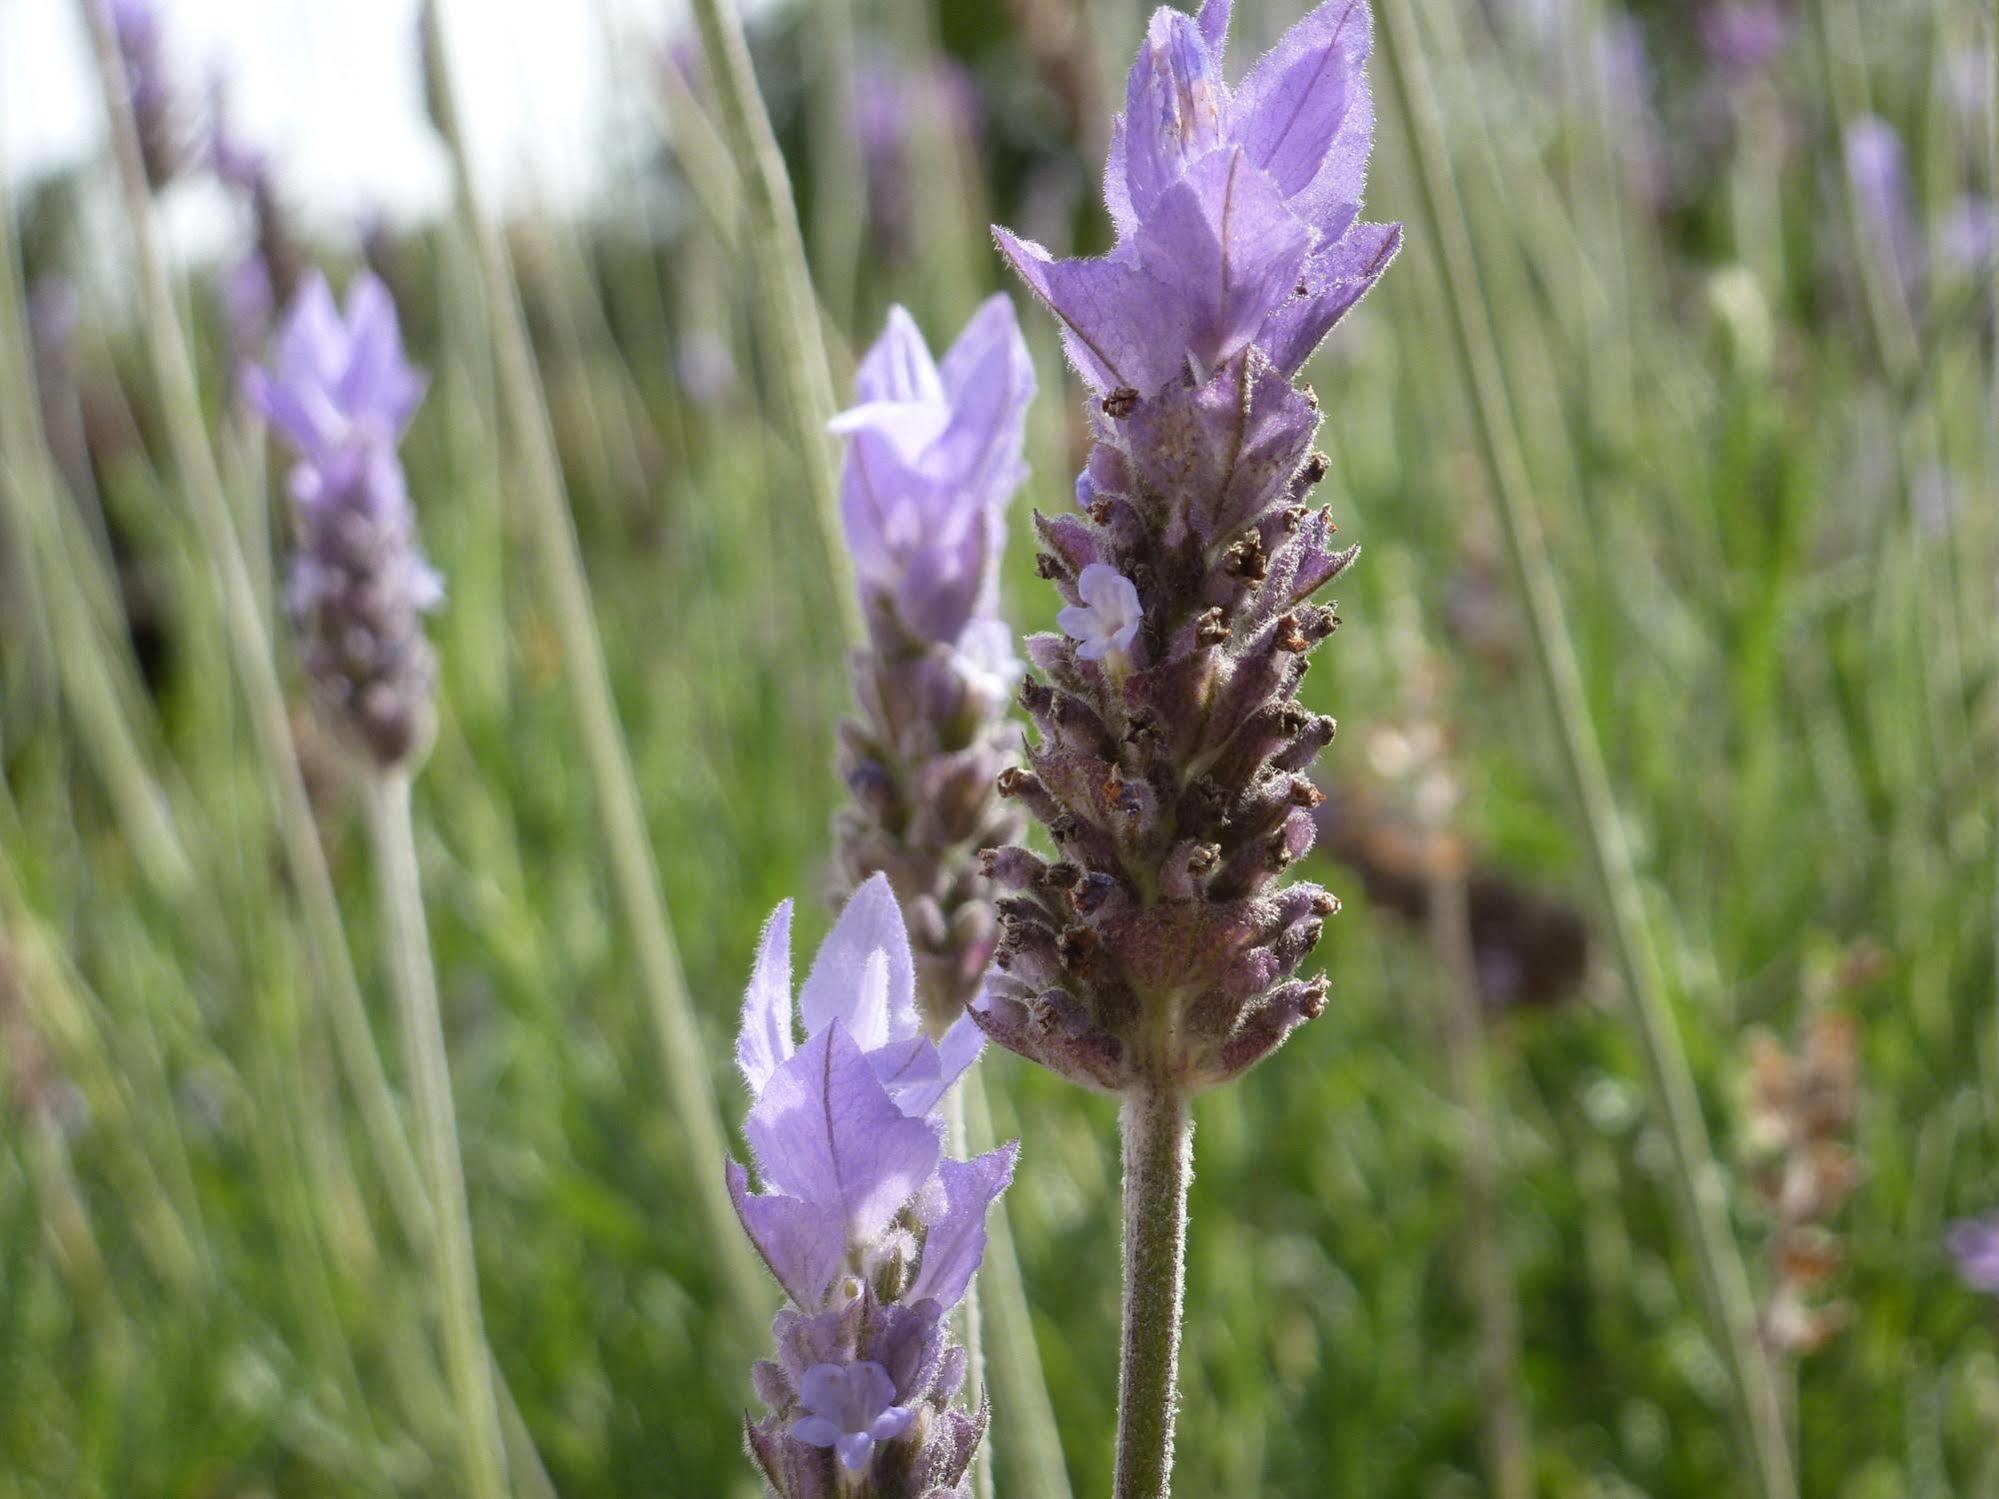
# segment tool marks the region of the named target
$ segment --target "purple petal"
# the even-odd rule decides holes
[[[1196,18],[1196,25],[1212,59],[1215,68],[1218,74],[1224,59],[1226,39],[1231,17],[1231,0],[1205,0]]]
[[[790,944],[792,903],[787,899],[775,909],[762,934],[753,971],[745,994],[736,1053],[737,1062],[753,1096],[759,1094],[773,1073],[794,1052]]]
[[[797,1419],[791,1429],[791,1435],[798,1440],[818,1448],[830,1448],[843,1439],[843,1435],[834,1423],[822,1416],[810,1415]]]
[[[1314,198],[1358,204],[1371,132],[1371,106],[1364,69],[1370,46],[1370,16],[1364,0],[1328,0],[1288,30],[1276,47],[1253,68],[1237,93],[1237,137],[1254,163],[1268,173],[1288,199],[1302,192],[1326,171],[1333,178],[1315,189]],[[1361,116],[1359,131],[1343,129],[1358,104]]]
[[[819,949],[798,1000],[807,1035],[816,1035],[837,1020],[845,1021],[863,1050],[917,1033],[919,1026],[914,1007],[914,968],[904,922],[886,877],[877,873],[856,890]],[[879,1035],[868,1034],[859,1020],[869,956],[878,950],[886,954],[885,1006]]]
[[[732,1159],[726,1166],[728,1189],[745,1231],[786,1294],[801,1308],[816,1309],[842,1269],[847,1243],[844,1224],[837,1210],[786,1196],[760,1196],[750,1193],[746,1170]]]
[[[1055,260],[1044,247],[995,228],[998,246],[1029,286],[1065,325],[1065,347],[1079,374],[1101,393],[1128,386],[1145,396],[1155,391],[1180,372],[1192,334],[1192,317],[1183,302],[1131,258]]]
[[[1256,341],[1287,378],[1302,368],[1334,325],[1371,289],[1401,248],[1403,237],[1401,224],[1355,224],[1340,241],[1314,254],[1306,263],[1301,278],[1307,288],[1306,296],[1293,298],[1270,315]]]
[[[1141,222],[1190,164],[1215,150],[1223,142],[1225,93],[1207,44],[1188,15],[1164,6],[1153,13],[1146,38],[1130,71],[1124,120],[1125,178],[1131,206]]]
[[[837,1211],[847,1242],[867,1242],[882,1230],[935,1169],[941,1151],[937,1129],[931,1123],[906,1117],[876,1076],[873,1065],[837,1022],[816,1034],[773,1074],[746,1121],[745,1130],[766,1185],[806,1202]]]
[[[947,1310],[962,1298],[984,1255],[987,1237],[986,1222],[988,1208],[1010,1183],[1018,1150],[1016,1142],[966,1162],[944,1159],[937,1168],[944,1201],[941,1211],[927,1224],[919,1270],[906,1295],[909,1301],[932,1298]]]
[[[891,306],[883,334],[875,341],[855,372],[855,390],[862,402],[891,402],[942,405],[945,399],[942,381],[923,335],[911,315],[899,305]]]
[[[857,1473],[866,1467],[872,1452],[874,1440],[866,1431],[841,1436],[835,1444],[841,1464]]]
[[[1191,349],[1206,372],[1249,344],[1270,313],[1295,294],[1298,273],[1312,244],[1309,229],[1287,208],[1282,193],[1241,151],[1216,152],[1195,165],[1163,198],[1141,228],[1135,244],[1142,263],[1159,282],[1172,288],[1193,313]]]

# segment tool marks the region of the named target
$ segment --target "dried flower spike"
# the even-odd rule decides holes
[[[991,856],[1009,898],[983,1026],[1000,1043],[1095,1089],[1196,1091],[1238,1076],[1324,1007],[1324,983],[1293,978],[1338,903],[1312,884],[1279,889],[1280,875],[1311,846],[1316,792],[1304,774],[1333,726],[1296,702],[1310,653],[1339,623],[1313,596],[1354,559],[1310,494],[1328,467],[1311,445],[1320,420],[1315,400],[1290,382],[1324,336],[1376,280],[1400,244],[1401,228],[1357,219],[1373,123],[1366,72],[1371,21],[1362,0],[1332,0],[1312,11],[1232,90],[1221,79],[1227,0],[1210,0],[1195,18],[1167,8],[1154,13],[1114,135],[1104,192],[1119,240],[1106,258],[1061,261],[999,229],[1000,248],[1061,321],[1072,362],[1097,394],[1094,449],[1076,487],[1079,514],[1035,519],[1045,548],[1041,570],[1064,594],[1060,633],[1030,638],[1027,654],[1042,676],[1021,693],[1039,740],[1000,788],[1044,824],[1058,847],[1053,864],[1015,846]]]
[[[421,555],[397,446],[425,390],[425,378],[405,360],[394,305],[382,283],[364,274],[351,285],[343,315],[323,277],[314,274],[303,286],[278,337],[273,368],[246,370],[244,392],[298,456],[288,479],[300,532],[286,592],[317,704],[348,741],[382,770],[400,766],[421,752],[429,736],[434,666],[421,618],[442,601],[442,581]]]
[[[963,1020],[935,1044],[923,1034],[914,1000],[914,963],[888,880],[876,875],[856,892],[820,949],[795,1005],[807,1033],[802,1044],[794,1036],[789,903],[780,906],[765,930],[746,996],[736,1057],[754,1099],[745,1127],[764,1192],[752,1194],[747,1171],[730,1161],[727,1181],[745,1231],[790,1300],[772,1324],[778,1355],[755,1366],[755,1386],[770,1414],[745,1426],[747,1447],[778,1499],[958,1499],[987,1418],[954,1405],[967,1366],[963,1349],[947,1345],[947,1315],[964,1297],[984,1255],[987,1211],[1012,1178],[1015,1145],[963,1162],[944,1155],[937,1105],[983,1044],[975,1026]]]
[[[919,1010],[930,1035],[943,1035],[977,992],[997,939],[991,884],[977,865],[977,850],[1018,837],[1021,819],[995,793],[996,779],[1014,761],[1005,716],[1009,692],[1019,673],[1008,628],[997,616],[997,574],[1005,532],[1004,511],[1025,474],[1022,452],[1026,411],[1034,392],[1033,371],[1008,298],[996,296],[982,306],[939,364],[909,315],[898,307],[857,373],[857,403],[832,424],[849,441],[842,481],[842,521],[859,582],[869,639],[851,663],[858,715],[841,730],[841,770],[854,798],[835,824],[846,887],[884,872],[910,915]]]

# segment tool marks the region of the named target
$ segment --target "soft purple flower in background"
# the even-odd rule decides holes
[[[1121,573],[1103,563],[1091,563],[1079,575],[1075,589],[1084,603],[1062,607],[1057,616],[1058,627],[1071,638],[1079,642],[1078,656],[1095,662],[1114,652],[1120,655],[1128,650],[1144,618],[1135,585]]]
[[[165,187],[178,173],[184,156],[174,94],[166,56],[159,0],[102,0],[109,18],[129,90],[129,102],[134,117],[148,181],[156,191]]]
[[[442,581],[421,555],[397,446],[424,392],[425,379],[404,357],[395,308],[385,288],[370,275],[354,279],[343,314],[323,277],[315,273],[294,300],[277,339],[273,368],[250,367],[244,373],[244,395],[290,445],[298,459],[288,478],[300,532],[288,583],[288,605],[302,635],[305,668],[322,709],[382,768],[399,765],[419,750],[428,733],[433,666],[421,619],[442,601]]]
[[[239,259],[223,273],[220,285],[221,306],[232,350],[240,364],[262,356],[278,306],[267,265],[262,257],[253,253]]]
[[[1999,1295],[1999,1213],[1979,1220],[1962,1221],[1952,1226],[1947,1237],[1947,1246],[1966,1285],[1976,1291]]]
[[[842,1494],[902,1493],[872,1485],[880,1447],[899,1449],[889,1471],[935,1473],[929,1483],[955,1494],[983,1430],[984,1418],[951,1406],[964,1375],[964,1353],[946,1345],[945,1315],[963,1298],[985,1252],[987,1212],[1011,1180],[1016,1146],[960,1162],[943,1154],[943,1122],[932,1112],[983,1042],[968,1020],[935,1045],[922,1033],[914,1003],[911,947],[886,879],[877,876],[858,890],[821,946],[797,999],[806,1038],[794,1035],[788,903],[779,907],[766,928],[745,997],[736,1059],[754,1099],[745,1126],[761,1191],[752,1192],[748,1171],[730,1160],[726,1179],[745,1231],[791,1302],[773,1324],[779,1357],[757,1364],[754,1384],[772,1414],[747,1428],[751,1449],[764,1476],[781,1499],[815,1499],[835,1492],[834,1461],[849,1473]]]
[[[1960,275],[1975,276],[1984,273],[1993,262],[1995,249],[1999,249],[1999,215],[1990,197],[1967,193],[1955,200],[1938,230],[1938,249],[1943,262]]]
[[[849,888],[886,874],[909,922],[915,954],[917,1004],[926,1032],[947,1040],[978,990],[998,936],[991,888],[976,859],[977,850],[1020,836],[1022,820],[997,794],[997,780],[1015,761],[1017,734],[1006,722],[1009,693],[1021,672],[1010,629],[999,617],[998,575],[1006,533],[1005,512],[1023,480],[1026,413],[1035,391],[1033,367],[1008,298],[997,295],[982,304],[939,363],[911,317],[898,306],[856,372],[855,404],[831,423],[848,440],[842,477],[841,513],[866,627],[866,643],[849,658],[856,712],[839,726],[839,765],[852,799],[836,815],[840,883]]]
[[[1297,372],[1339,318],[1373,285],[1401,244],[1401,227],[1357,221],[1374,118],[1365,68],[1372,25],[1364,0],[1328,0],[1299,21],[1232,91],[1221,75],[1230,0],[1207,0],[1197,19],[1168,8],[1157,10],[1129,79],[1126,109],[1116,123],[1104,181],[1105,200],[1118,235],[1115,249],[1102,259],[1056,260],[1042,247],[997,228],[999,247],[1065,326],[1065,343],[1080,374],[1101,393],[1129,390],[1148,397],[1188,370],[1197,381],[1254,343],[1285,377]]]
[[[925,641],[954,644],[976,618],[991,618],[997,604],[997,570],[1005,533],[1004,509],[1027,472],[1022,458],[1026,413],[1036,388],[1032,365],[1008,298],[998,294],[984,303],[940,362],[935,362],[913,319],[901,307],[891,309],[886,330],[864,358],[856,374],[857,404],[833,420],[830,430],[849,439],[842,480],[842,519],[864,595],[893,609],[903,626]]]
[[[1847,129],[1844,144],[1845,166],[1873,252],[1895,276],[1905,293],[1913,293],[1922,275],[1923,250],[1921,234],[1914,217],[1903,143],[1895,128],[1875,115],[1856,119]]]
[[[979,91],[970,74],[952,58],[938,58],[912,68],[886,52],[869,51],[860,58],[855,68],[852,97],[853,129],[859,145],[866,186],[871,253],[894,259],[912,258],[919,252],[924,219],[912,196],[918,129],[941,130],[954,147],[974,159],[983,125]]]
[[[1719,69],[1740,79],[1762,74],[1777,60],[1789,42],[1793,24],[1787,8],[1773,0],[1723,0],[1702,10],[1697,21],[1701,42],[1711,62]]]

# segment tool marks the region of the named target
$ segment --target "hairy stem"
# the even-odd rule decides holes
[[[433,103],[457,173],[460,209],[477,251],[486,291],[502,395],[523,468],[520,478],[545,574],[580,729],[597,794],[612,880],[636,950],[656,1040],[710,1245],[745,1334],[768,1321],[767,1287],[735,1218],[719,1166],[728,1149],[703,1041],[680,962],[634,771],[615,706],[608,668],[519,295],[504,241],[480,199],[453,93],[439,7],[425,6],[424,25],[436,66]]]
[[[1529,626],[1534,657],[1557,729],[1565,770],[1581,813],[1592,866],[1609,921],[1632,1029],[1641,1049],[1650,1093],[1674,1156],[1672,1177],[1688,1239],[1696,1257],[1709,1328],[1728,1370],[1754,1491],[1767,1499],[1793,1499],[1797,1488],[1773,1373],[1756,1333],[1755,1311],[1742,1254],[1729,1225],[1727,1200],[1675,1018],[1617,803],[1594,727],[1559,594],[1529,497],[1529,485],[1427,72],[1412,36],[1407,0],[1383,0],[1381,42],[1401,123],[1411,140],[1424,219],[1442,270],[1451,333],[1515,582]]]
[[[1177,1373],[1184,1294],[1188,1191],[1192,1173],[1192,1118],[1187,1096],[1169,1084],[1149,1084],[1126,1095],[1121,1112],[1124,1176],[1124,1272],[1119,1409],[1114,1499],[1165,1499],[1169,1495],[1177,1398]]]
[[[505,1453],[479,1303],[473,1243],[444,1036],[411,825],[409,780],[394,773],[370,780],[367,799],[391,969],[402,1022],[419,1149],[436,1216],[431,1248],[446,1370],[455,1405],[466,1489],[472,1499],[504,1499],[508,1492]]]

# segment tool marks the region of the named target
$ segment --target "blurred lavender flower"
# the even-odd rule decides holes
[[[922,215],[912,193],[918,128],[942,129],[954,143],[974,147],[983,128],[978,89],[963,66],[946,57],[914,69],[879,51],[863,56],[856,67],[853,96],[853,130],[862,150],[872,251],[896,260],[914,258],[920,247]]]
[[[1793,22],[1786,8],[1772,0],[1722,0],[1705,8],[1699,15],[1698,28],[1703,48],[1716,68],[1735,79],[1746,79],[1762,74],[1775,62],[1789,42]]]
[[[157,193],[177,176],[185,160],[177,109],[166,57],[158,0],[103,0],[123,67],[148,182]]]
[[[1941,259],[1960,276],[1978,276],[1989,268],[1999,247],[1999,215],[1991,199],[1978,194],[1966,194],[1956,200],[1938,230],[1938,246]]]
[[[846,884],[886,872],[907,911],[915,936],[919,1004],[931,1035],[959,1021],[989,962],[997,934],[990,887],[974,856],[978,849],[1019,836],[1021,821],[995,794],[996,778],[1012,761],[1005,698],[1019,670],[997,608],[1005,509],[1022,480],[1025,415],[1036,388],[1031,363],[1008,299],[997,295],[984,303],[939,364],[908,313],[897,307],[856,374],[857,403],[831,425],[849,440],[842,482],[842,517],[862,599],[869,639],[851,663],[859,716],[841,727],[841,768],[854,800],[836,822]]]
[[[426,378],[405,361],[394,305],[382,283],[364,274],[350,286],[344,317],[323,277],[315,273],[304,284],[278,337],[274,367],[246,370],[244,392],[299,457],[289,477],[301,534],[288,585],[288,606],[302,634],[304,664],[322,710],[379,768],[395,767],[420,752],[428,736],[434,668],[421,617],[442,602],[442,582],[421,555],[397,446],[423,394]]]
[[[1947,1246],[1966,1285],[1976,1291],[1999,1295],[1999,1213],[1979,1220],[1966,1220],[1953,1225],[1947,1237]]]
[[[1304,773],[1335,727],[1296,702],[1308,654],[1339,622],[1309,598],[1356,555],[1336,545],[1330,514],[1304,503],[1329,466],[1310,446],[1319,422],[1316,400],[1290,381],[1332,326],[1376,280],[1401,243],[1401,228],[1357,219],[1373,121],[1365,69],[1371,26],[1362,0],[1329,0],[1300,21],[1233,91],[1220,78],[1228,0],[1208,0],[1196,19],[1165,8],[1155,14],[1114,133],[1105,189],[1119,244],[1104,260],[1060,260],[999,230],[1001,249],[1064,323],[1071,360],[1102,397],[1093,452],[1076,486],[1080,515],[1039,517],[1040,569],[1063,593],[1062,633],[1032,636],[1027,653],[1044,678],[1021,689],[1040,739],[1001,784],[1049,830],[1060,856],[1053,864],[1019,846],[990,850],[987,864],[1010,897],[981,1024],[995,1040],[1077,1081],[1112,1092],[1199,1090],[1238,1076],[1324,1007],[1325,982],[1293,979],[1338,903],[1318,886],[1275,882],[1311,845],[1318,792]]]
[[[747,1171],[731,1160],[727,1180],[744,1228],[791,1302],[772,1324],[779,1356],[755,1366],[754,1385],[771,1414],[745,1428],[752,1455],[779,1499],[956,1499],[987,1418],[952,1405],[965,1373],[964,1350],[946,1345],[946,1315],[963,1298],[985,1252],[987,1211],[1012,1178],[1015,1145],[964,1162],[945,1157],[936,1106],[983,1043],[974,1026],[962,1021],[936,1046],[920,1032],[909,943],[886,878],[876,876],[857,890],[816,957],[796,1004],[808,1034],[801,1044],[794,1034],[788,903],[779,907],[765,931],[745,999],[736,1057],[754,1099],[745,1127],[764,1192],[751,1193]]]
[[[1914,217],[1903,144],[1895,128],[1879,117],[1868,115],[1849,125],[1844,144],[1846,171],[1860,211],[1870,253],[1878,256],[1907,294],[1914,294],[1923,272],[1922,235]]]

